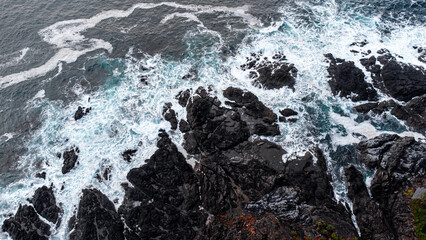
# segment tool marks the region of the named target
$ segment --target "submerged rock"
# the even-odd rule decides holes
[[[74,146],[69,150],[68,150],[63,153],[63,157],[64,161],[63,162],[62,173],[65,174],[71,171],[71,169],[73,169],[78,159],[79,148]]]
[[[51,234],[50,230],[50,226],[41,220],[36,212],[32,206],[24,205],[20,205],[15,215],[10,218],[5,220],[2,227],[2,231],[6,232],[10,235],[12,239],[17,240],[47,240],[49,235]]]
[[[54,223],[58,222],[59,218],[59,214],[61,213],[61,209],[57,206],[55,197],[52,188],[49,188],[45,186],[44,186],[40,188],[39,188],[35,191],[34,195],[31,201],[36,211],[43,217],[53,223]]]
[[[96,189],[84,189],[79,205],[77,215],[70,222],[70,231],[69,240],[90,240],[94,239],[117,240],[124,240],[124,225],[116,211],[113,203],[102,193]]]
[[[256,86],[263,87],[267,89],[278,89],[286,86],[294,91],[295,79],[297,76],[297,70],[294,65],[287,62],[285,56],[281,53],[277,53],[270,61],[268,57],[262,57],[262,54],[252,54],[252,56],[247,58],[247,63],[240,66],[244,70],[250,71],[250,76],[253,80],[253,85]]]
[[[353,101],[359,101],[368,100],[372,101],[378,99],[377,93],[373,86],[365,81],[365,76],[361,69],[355,66],[354,62],[350,61],[346,61],[341,59],[335,59],[332,54],[325,54],[326,58],[331,62],[327,70],[330,78],[329,83],[332,93],[341,97],[349,98]]]

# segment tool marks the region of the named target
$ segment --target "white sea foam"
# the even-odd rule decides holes
[[[26,47],[17,52],[4,56],[0,56],[1,59],[3,59],[2,62],[4,61],[6,63],[0,63],[0,68],[3,68],[13,66],[17,64],[23,60],[30,48]]]

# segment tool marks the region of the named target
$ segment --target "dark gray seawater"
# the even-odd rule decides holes
[[[283,107],[293,107],[302,113],[297,124],[280,123],[282,136],[270,139],[280,144],[290,153],[285,157],[290,158],[302,153],[315,144],[320,145],[327,154],[334,178],[336,196],[344,198],[345,189],[339,182],[341,167],[356,161],[350,157],[353,152],[353,144],[362,139],[386,133],[396,133],[424,138],[424,133],[413,133],[401,122],[391,117],[385,121],[381,119],[358,120],[351,109],[355,105],[350,100],[332,98],[327,82],[326,64],[322,55],[329,52],[338,57],[358,62],[361,56],[350,52],[352,42],[367,39],[369,45],[354,50],[378,50],[383,47],[403,57],[405,62],[423,66],[413,46],[426,46],[426,1],[405,1],[401,0],[377,1],[316,0],[306,1],[181,1],[177,2],[105,0],[96,2],[78,1],[15,1],[3,0],[0,6],[0,223],[39,186],[55,184],[58,201],[64,205],[66,222],[76,205],[82,188],[95,185],[112,199],[122,200],[121,186],[129,169],[143,164],[143,160],[127,164],[120,159],[120,153],[125,149],[138,147],[138,159],[145,159],[155,151],[155,141],[158,129],[171,127],[161,117],[162,104],[171,101],[180,116],[185,116],[185,110],[179,108],[173,98],[179,91],[192,87],[212,85],[218,92],[229,86],[244,88],[255,93],[265,104],[276,112]],[[287,89],[263,90],[252,86],[247,74],[238,67],[250,53],[263,52],[267,56],[277,51],[282,51],[299,70],[295,93]],[[55,155],[73,144],[81,149],[79,169],[64,176],[60,174],[61,162]],[[103,184],[96,182],[94,177],[106,164],[113,165],[113,181]],[[77,123],[71,118],[79,105],[93,108],[92,113]],[[66,234],[66,226],[61,226],[51,239],[63,239]],[[196,70],[199,78],[193,80],[182,80],[183,75]],[[47,171],[47,180],[35,179],[35,174],[41,171]],[[182,142],[182,136],[176,132],[172,137],[176,143]],[[142,76],[148,76],[148,87],[139,82]],[[63,184],[66,191],[58,191]],[[8,237],[0,234],[1,239]]]

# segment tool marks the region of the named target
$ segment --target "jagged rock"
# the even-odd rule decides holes
[[[50,230],[50,226],[41,220],[36,212],[32,206],[24,205],[25,206],[20,205],[15,215],[10,218],[5,220],[2,227],[2,231],[6,232],[10,235],[12,239],[17,240],[47,240],[49,235],[51,234]]]
[[[224,96],[233,102],[226,101],[225,103],[233,107],[233,109],[239,112],[243,121],[247,122],[251,134],[270,136],[279,135],[280,133],[278,125],[275,123],[277,120],[277,115],[264,105],[253,93],[236,88],[230,87],[223,92]]]
[[[163,117],[164,117],[166,121],[170,122],[172,131],[173,130],[176,130],[178,125],[178,123],[175,111],[172,108],[172,104],[170,103],[165,103],[163,107]]]
[[[137,151],[137,149],[129,149],[125,151],[122,154],[123,159],[128,162],[131,162],[132,157],[135,156],[135,155]]]
[[[74,119],[76,120],[80,119],[85,115],[89,113],[92,108],[90,107],[91,108],[87,108],[79,106],[77,110],[74,115]]]
[[[397,61],[395,57],[386,49],[378,50],[378,54],[382,54],[377,59],[382,65],[376,64],[376,57],[372,56],[368,59],[361,59],[360,61],[367,71],[371,72],[371,76],[373,80],[374,86],[380,89],[384,92],[397,99],[403,101],[408,101],[417,96],[423,96],[426,92],[426,70],[421,67],[403,63]]]
[[[415,141],[412,137],[400,137],[397,135],[390,135],[388,136],[378,137],[359,143],[357,147],[360,157],[361,162],[369,169],[377,168],[376,174],[371,184],[370,190],[374,199],[378,204],[394,235],[402,239],[414,239],[414,233],[412,224],[407,224],[413,221],[409,202],[409,198],[405,193],[410,187],[420,187],[426,185],[426,180],[424,177],[426,166],[426,144]]]
[[[209,97],[207,93],[204,89],[201,88],[196,91],[196,95],[189,102],[187,106],[187,119],[191,129],[192,130],[184,135],[185,140],[184,147],[188,153],[195,154],[201,151],[207,153],[212,153],[220,149],[224,150],[232,147],[248,139],[250,132],[246,122],[241,119],[241,115],[236,111],[227,109],[220,107],[220,102],[215,98]]]
[[[35,191],[34,195],[31,201],[36,211],[43,217],[53,223],[56,223],[59,219],[59,214],[61,213],[61,209],[56,205],[56,200],[52,188],[49,188],[45,186],[39,188]]]
[[[70,231],[69,240],[90,240],[94,239],[117,240],[124,240],[124,226],[119,216],[116,211],[113,203],[102,193],[96,189],[84,189],[79,205],[77,215],[69,225]]]
[[[404,121],[406,125],[417,131],[426,131],[426,108],[424,107],[426,104],[426,94],[425,96],[417,97],[411,100],[404,105],[397,104],[395,101],[391,100],[383,101],[379,103],[367,103],[359,105],[353,108],[358,112],[365,113],[372,112],[376,114],[381,114],[388,111],[397,118]]]
[[[409,101],[405,106],[397,105],[392,109],[391,114],[401,120],[404,120],[406,124],[416,130],[421,131],[426,131],[426,95],[419,97],[415,98]]]
[[[64,161],[63,162],[62,173],[65,174],[71,171],[71,169],[73,169],[78,159],[79,148],[74,146],[69,150],[68,150],[63,153],[63,157]]]
[[[250,142],[244,142],[234,147],[203,159],[196,168],[200,180],[201,188],[201,197],[204,207],[210,212],[214,214],[221,214],[229,210],[243,207],[250,201],[255,201],[259,199],[273,188],[275,181],[279,174],[284,168],[282,160],[282,155],[286,153],[280,146],[265,140]]]
[[[199,202],[198,181],[191,166],[186,161],[184,157],[177,149],[165,132],[160,132],[157,145],[159,149],[147,160],[145,165],[133,169],[128,173],[127,178],[134,187],[127,187],[123,203],[119,208],[119,212],[124,219],[127,227],[125,234],[127,239],[193,239],[199,229],[204,223],[207,217],[203,211],[199,209]]]
[[[250,76],[253,80],[253,85],[256,86],[263,87],[267,89],[278,89],[286,86],[294,91],[295,79],[297,76],[297,70],[294,65],[287,62],[285,57],[282,53],[278,53],[274,55],[271,61],[266,57],[261,60],[261,54],[252,54],[252,56],[247,58],[247,63],[242,65],[241,64],[241,69],[250,71]]]
[[[398,100],[407,101],[411,100],[414,96],[420,96],[426,93],[426,71],[422,68],[416,67],[411,65],[405,64],[391,60],[384,65],[381,72],[382,80],[387,90],[389,90],[390,95]]]
[[[36,177],[39,178],[45,179],[46,177],[46,172],[40,172],[42,173],[38,173],[37,172]]]
[[[345,169],[345,174],[347,182],[348,194],[347,193],[348,198],[352,201],[353,205],[353,212],[356,217],[357,223],[361,233],[361,236],[366,239],[393,239],[394,237],[391,229],[389,229],[387,221],[383,216],[382,212],[368,193],[367,189],[364,183],[362,174],[353,166]]]
[[[368,100],[372,101],[377,100],[377,93],[373,86],[365,81],[365,76],[361,69],[355,66],[354,62],[339,59],[335,59],[332,54],[326,54],[325,57],[331,62],[327,70],[329,74],[330,80],[328,81],[333,94],[342,97],[350,98],[353,101],[359,101]]]
[[[176,100],[177,98],[179,104],[183,107],[187,107],[186,106],[191,95],[191,93],[190,89],[188,89],[184,91],[180,91],[179,93],[176,97]]]
[[[314,238],[318,233],[316,228],[317,222],[325,222],[333,226],[337,234],[346,238],[353,238],[357,236],[356,231],[352,223],[349,213],[342,204],[336,203],[330,183],[331,178],[327,173],[326,163],[321,151],[316,148],[315,153],[317,160],[316,164],[313,163],[313,155],[309,152],[303,157],[285,163],[285,168],[279,179],[277,179],[273,190],[264,196],[259,200],[248,204],[246,209],[251,212],[260,215],[271,213],[275,215],[299,237],[307,236]]]
[[[182,119],[181,119],[179,123],[179,129],[182,133],[186,133],[186,132],[190,131],[190,127],[187,121],[186,121]]]

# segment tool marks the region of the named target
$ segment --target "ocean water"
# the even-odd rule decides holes
[[[362,55],[349,50],[374,53],[383,48],[400,57],[399,61],[425,67],[413,46],[426,46],[426,1],[355,1],[321,0],[299,1],[210,1],[148,2],[108,0],[97,3],[56,0],[48,3],[4,1],[0,3],[0,157],[0,223],[16,211],[20,203],[24,205],[38,187],[53,185],[57,201],[64,210],[62,223],[58,228],[52,227],[52,239],[66,239],[68,219],[76,212],[82,188],[97,187],[120,207],[124,192],[120,184],[126,181],[127,171],[142,164],[155,152],[158,129],[167,129],[175,143],[181,146],[183,139],[181,132],[170,130],[170,124],[163,119],[161,114],[164,103],[171,102],[180,119],[186,117],[186,110],[179,105],[174,97],[183,89],[211,86],[223,103],[222,91],[230,86],[246,89],[256,94],[264,104],[278,114],[280,109],[289,107],[299,112],[297,123],[279,123],[281,135],[266,138],[281,145],[288,153],[283,158],[283,162],[301,155],[318,145],[325,153],[337,200],[350,202],[345,197],[346,190],[342,177],[342,169],[349,164],[359,165],[354,155],[354,145],[362,140],[383,134],[395,133],[425,141],[424,133],[412,132],[400,121],[390,116],[385,120],[379,117],[361,120],[352,109],[357,103],[332,96],[327,80],[327,64],[323,55],[327,53],[351,61],[364,70],[359,61]],[[251,53],[260,53],[267,58],[279,51],[299,70],[294,91],[286,88],[275,90],[262,89],[252,86],[248,72],[239,68]],[[79,165],[65,175],[61,174],[62,160],[56,155],[73,146],[80,148]],[[90,113],[77,121],[72,118],[78,106],[92,107]],[[127,149],[138,149],[137,154],[131,163],[125,162],[120,154]],[[100,182],[94,177],[109,167],[112,175],[111,180]],[[349,46],[364,39],[369,42],[365,47]],[[197,79],[181,79],[194,70],[197,74]],[[35,173],[46,171],[46,179],[35,178]],[[364,172],[367,183],[371,180],[372,172]],[[379,91],[380,101],[390,98]],[[142,84],[140,78],[147,77],[148,85]],[[6,234],[0,232],[0,239],[9,239]],[[366,81],[371,82],[370,74],[366,72]]]

